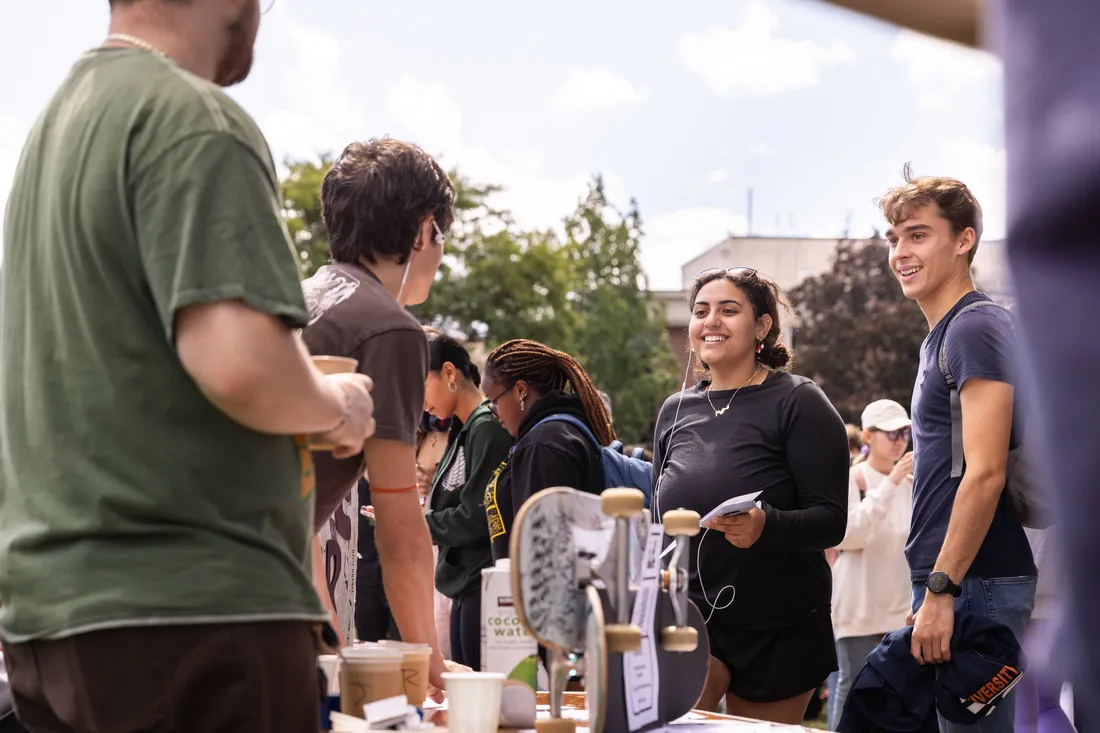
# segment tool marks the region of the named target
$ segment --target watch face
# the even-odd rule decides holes
[[[927,586],[933,593],[942,593],[946,588],[948,580],[945,574],[937,572],[930,575],[928,579]]]

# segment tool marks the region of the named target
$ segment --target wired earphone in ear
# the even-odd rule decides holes
[[[656,518],[659,523],[663,516],[660,510],[660,490],[663,482],[664,474],[672,450],[674,437],[679,426],[678,416],[687,387],[687,381],[691,370],[694,364],[695,352],[692,345],[673,419],[673,424],[662,459],[653,493],[653,504]],[[696,571],[705,602],[709,605],[710,611],[704,623],[709,623],[715,611],[728,609],[733,603],[736,597],[736,588],[732,585],[727,585],[720,589],[712,602],[708,597],[702,575],[700,562],[702,545],[711,530],[705,527],[703,533],[698,539],[696,557]],[[731,593],[731,597],[727,603],[721,606],[717,605],[723,594],[728,589]],[[671,543],[662,553],[662,558],[669,554],[675,547],[675,543]],[[655,439],[660,440],[659,424],[654,431]]]
[[[414,252],[410,252],[408,257],[406,263],[398,293],[396,298],[398,302],[404,304],[401,298],[403,294],[412,263]],[[433,240],[435,244],[441,246],[445,244],[445,236],[438,224],[433,217],[432,223],[435,233]],[[414,244],[414,251],[418,249]]]

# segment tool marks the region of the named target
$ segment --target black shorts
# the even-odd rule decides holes
[[[708,625],[711,654],[728,668],[731,676],[729,691],[745,701],[755,703],[771,703],[788,699],[815,689],[838,667],[835,642],[830,616],[824,617],[799,626],[771,629],[749,630],[722,628],[716,623]]]

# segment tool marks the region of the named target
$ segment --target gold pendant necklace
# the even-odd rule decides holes
[[[711,387],[708,386],[706,393],[708,401],[717,418],[729,410],[733,400],[739,392],[741,388],[750,384],[759,371],[759,363],[756,368],[748,380],[742,385],[736,389],[725,407],[719,410],[714,405],[710,395]]]

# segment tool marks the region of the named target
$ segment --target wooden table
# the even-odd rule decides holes
[[[701,711],[692,711],[703,719],[698,722],[713,722],[716,731],[734,731],[751,729],[757,731],[763,726],[770,725],[756,720]],[[584,692],[568,692],[564,694],[563,705],[563,711],[579,711],[583,713],[585,706]],[[437,733],[449,733],[446,724],[446,712],[439,710],[426,713],[425,719],[435,724]],[[548,704],[548,695],[544,691],[537,694],[537,705],[544,706]],[[577,733],[587,733],[588,729],[584,724],[583,720],[578,720]],[[776,729],[789,731],[797,729],[796,727],[775,725]],[[499,733],[520,733],[514,729],[501,728]],[[810,733],[809,729],[803,729]]]

